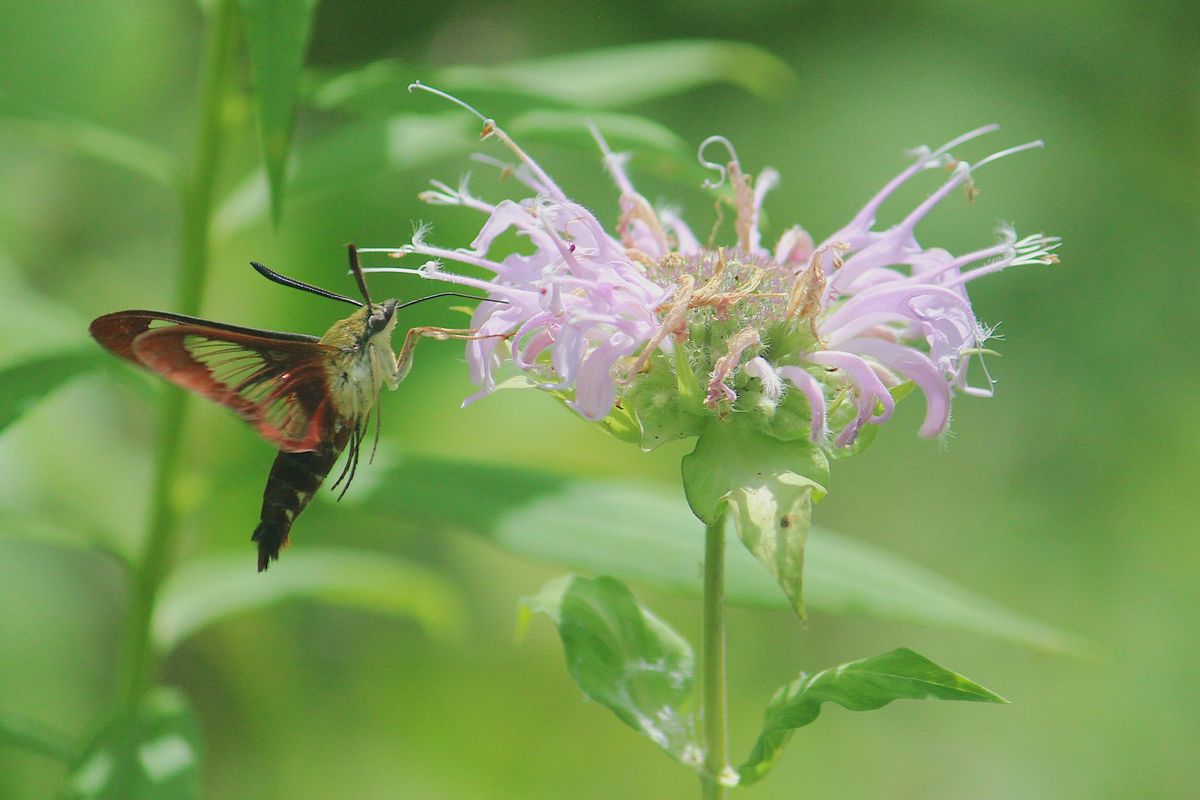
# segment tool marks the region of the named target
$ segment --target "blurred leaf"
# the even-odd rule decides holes
[[[348,69],[331,71],[314,68],[307,71],[301,85],[305,101],[317,110],[349,110],[361,113],[390,113],[413,102],[407,87],[426,72],[427,68],[391,59],[384,59]]]
[[[423,528],[458,528],[488,539],[518,556],[676,591],[700,594],[704,534],[680,495],[665,490],[615,481],[584,480],[522,468],[413,457],[392,470],[362,505],[389,518],[402,517]],[[835,613],[853,613],[970,631],[1048,650],[1079,652],[1087,648],[1077,639],[986,600],[924,568],[872,546],[817,527],[812,530],[806,549],[806,596],[809,607]],[[743,547],[727,549],[727,601],[737,604],[786,608],[788,601],[773,579]]]
[[[310,94],[312,104],[321,109],[343,108],[375,113],[426,107],[433,99],[410,96],[407,87],[417,80],[457,96],[505,125],[501,115],[535,107],[566,105],[595,110],[620,108],[716,83],[728,83],[762,96],[781,92],[797,78],[786,63],[764,49],[741,41],[659,41],[486,66],[454,66],[431,72],[427,68],[393,61],[379,61],[351,71],[319,78]]]
[[[125,566],[129,564],[129,556],[118,548],[114,542],[114,537],[96,526],[94,522],[74,518],[74,512],[66,512],[67,519],[51,519],[39,514],[32,514],[14,509],[0,507],[0,519],[4,520],[0,528],[0,541],[24,541],[72,549],[99,550]]]
[[[68,790],[63,796],[71,800],[196,800],[200,797],[199,776],[200,735],[195,719],[182,694],[173,689],[160,686],[147,698],[136,720],[118,717],[104,727],[68,775]]]
[[[744,545],[776,579],[801,619],[805,616],[802,588],[805,546],[811,522],[811,505],[824,496],[829,479],[828,463],[822,451],[807,441],[781,441],[760,431],[754,420],[732,414],[728,419],[710,423],[698,437],[694,450],[683,458],[681,465],[685,495],[694,514],[709,526],[728,510]]]
[[[445,100],[425,93],[411,92],[408,87],[418,79],[440,89],[445,89],[440,73],[427,66],[401,62],[393,59],[385,59],[347,70],[308,70],[304,88],[306,102],[322,111],[340,111],[369,116],[386,116],[398,113],[441,113],[448,107]],[[531,109],[577,107],[556,97],[549,97],[536,91],[505,88],[476,89],[465,100],[488,116],[501,121],[502,127],[515,115]]]
[[[588,108],[603,109],[622,107],[718,82],[729,83],[760,95],[776,94],[796,78],[785,62],[760,47],[742,42],[716,41],[667,41],[592,50],[513,63],[487,66],[464,65],[447,68],[436,73],[431,84],[471,101],[475,91],[511,91]]]
[[[78,752],[78,745],[65,735],[31,719],[8,714],[0,713],[0,746],[5,745],[37,753],[58,760],[68,762],[72,761]]]
[[[457,153],[465,152],[478,145],[479,124],[461,112],[431,116],[407,114],[381,118],[357,120],[341,126],[326,137],[313,143],[302,152],[297,164],[296,185],[298,190],[311,191],[322,188],[334,180],[370,176],[386,170],[404,172]]]
[[[910,649],[901,648],[885,654],[848,663],[810,676],[802,673],[797,679],[778,690],[768,706],[761,733],[748,760],[738,768],[739,785],[748,785],[759,780],[772,768],[795,729],[808,725],[819,717],[822,703],[833,702],[851,711],[875,710],[899,699],[933,699],[999,703],[1007,701],[974,682],[941,667]]]
[[[293,197],[309,196],[333,185],[341,186],[389,171],[404,172],[450,155],[467,152],[478,143],[479,125],[462,112],[435,116],[403,115],[364,118],[345,123],[326,135],[304,145],[297,153],[290,191]],[[249,177],[222,202],[215,215],[214,230],[218,236],[228,236],[257,220],[265,213],[269,201],[266,176],[260,172]]]
[[[815,527],[809,539],[807,594],[813,606],[832,613],[863,614],[883,619],[895,619],[983,634],[1036,648],[1080,656],[1094,657],[1098,647],[1093,643],[1011,610],[939,575],[932,570],[855,539]]]
[[[152,625],[155,644],[165,653],[202,628],[232,616],[298,598],[308,598],[369,611],[413,618],[432,636],[453,637],[461,631],[465,614],[457,591],[432,571],[402,562],[390,556],[349,551],[309,548],[291,553],[267,574],[257,574],[251,554],[224,555],[195,560],[181,567],[168,579],[156,606]]]
[[[278,224],[282,211],[288,156],[296,108],[301,70],[307,46],[316,0],[239,0],[244,19],[254,80],[254,96],[257,106],[261,147],[270,187],[272,219]]]
[[[75,153],[129,169],[168,187],[176,187],[177,172],[174,160],[166,153],[151,145],[119,132],[82,120],[57,115],[34,118],[22,117],[0,117],[0,124],[37,140],[66,149]]]
[[[610,709],[625,724],[645,735],[675,759],[694,768],[703,760],[696,738],[696,716],[692,709],[695,661],[691,646],[669,626],[638,602],[625,585],[607,576],[592,580],[568,575],[550,582],[538,594],[521,600],[519,631],[525,629],[532,614],[544,613],[557,625],[570,675],[588,697]]]
[[[100,366],[103,362],[103,353],[96,347],[80,350],[71,350],[38,355],[0,369],[0,433],[48,395],[69,381]]]
[[[639,173],[648,173],[696,191],[710,176],[700,164],[693,149],[680,137],[661,124],[640,116],[615,112],[554,111],[542,109],[516,114],[506,128],[507,132],[524,145],[549,143],[577,150],[590,160],[600,163],[601,153],[588,125],[594,124],[614,152],[626,152],[631,155]],[[721,190],[711,193],[716,196]]]
[[[588,124],[594,124],[614,150],[646,148],[673,154],[681,158],[685,157],[686,146],[682,138],[661,124],[636,115],[611,112],[590,113],[575,111],[534,110],[518,115],[505,127],[508,133],[521,141],[535,140],[548,141],[572,146],[600,154]],[[690,153],[686,157],[694,163]]]

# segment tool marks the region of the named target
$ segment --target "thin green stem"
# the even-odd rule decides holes
[[[707,800],[722,800],[727,794],[719,779],[727,770],[727,702],[724,565],[725,557],[725,514],[723,510],[714,521],[706,527],[703,591],[703,618],[701,671],[704,720],[705,762],[702,778],[702,799]]]
[[[156,657],[151,639],[151,622],[156,598],[173,556],[178,524],[173,495],[180,466],[180,447],[186,406],[183,392],[179,389],[167,388],[162,403],[154,466],[154,480],[142,553],[134,571],[127,621],[127,637],[122,674],[122,708],[133,718],[150,685]],[[197,139],[189,170],[180,187],[182,214],[180,272],[175,306],[181,313],[193,315],[198,313],[209,255],[209,231],[216,174],[223,142],[223,112],[232,68],[237,4],[235,0],[221,0],[211,13],[211,26],[205,48],[200,81],[200,115]]]

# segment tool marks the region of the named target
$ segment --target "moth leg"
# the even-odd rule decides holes
[[[354,477],[359,459],[361,443],[364,435],[363,422],[359,421],[350,433],[347,460],[339,476],[331,487],[331,491],[336,490],[341,483],[345,480],[342,490],[337,499],[340,501],[348,489]]]
[[[419,326],[408,330],[396,361],[395,381],[403,381],[411,369],[416,345],[423,338],[429,338],[441,341],[452,339],[463,340],[473,340],[491,338],[507,339],[510,334],[501,334],[479,335],[476,329],[455,329],[432,326]]]

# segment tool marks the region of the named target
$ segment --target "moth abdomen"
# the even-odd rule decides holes
[[[258,572],[266,571],[271,560],[278,559],[280,550],[287,544],[290,530],[295,519],[303,511],[322,484],[349,439],[351,428],[344,428],[335,439],[310,452],[296,452],[280,451],[273,464],[264,492],[260,521],[251,538],[258,546]]]

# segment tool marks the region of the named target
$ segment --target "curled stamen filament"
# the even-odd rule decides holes
[[[729,155],[731,163],[737,165],[739,161],[735,150],[729,139],[720,135],[715,135],[707,138],[700,144],[697,154],[697,159],[703,167],[716,171],[719,175],[718,180],[707,179],[703,183],[704,188],[715,189],[723,185],[727,177],[728,171],[726,166],[706,160],[703,153],[711,144],[719,144],[725,147]]]

